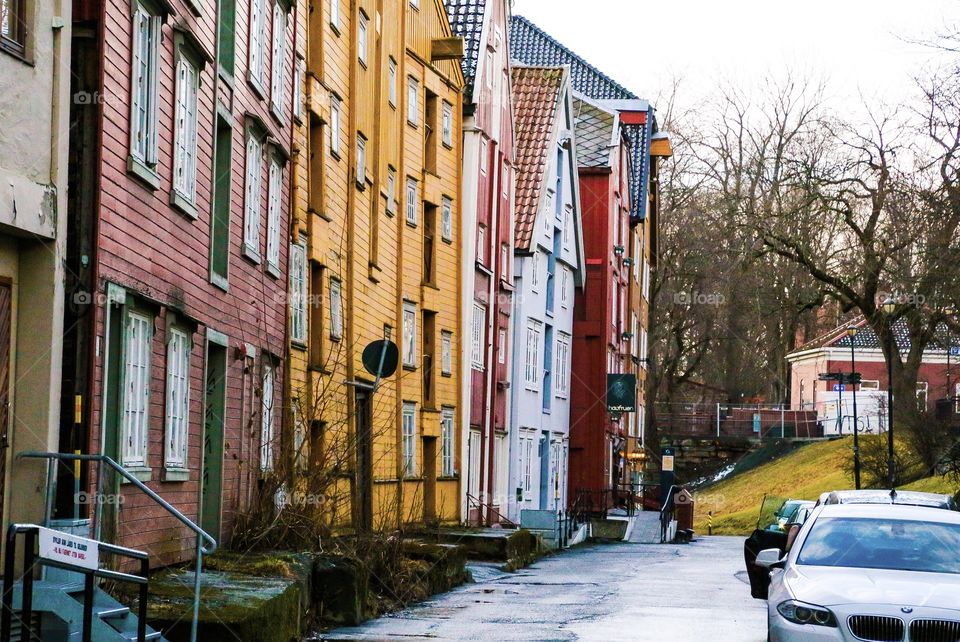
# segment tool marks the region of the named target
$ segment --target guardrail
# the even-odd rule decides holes
[[[673,519],[676,505],[675,502],[676,491],[680,490],[680,486],[674,484],[668,489],[666,497],[660,510],[661,538],[661,543],[666,543],[668,529],[670,523]]]
[[[0,640],[10,640],[12,632],[14,586],[17,581],[22,582],[21,612],[20,619],[25,630],[27,641],[40,640],[39,633],[34,630],[33,611],[32,607],[34,571],[36,566],[50,566],[84,574],[84,591],[82,625],[82,642],[92,642],[92,629],[94,598],[94,577],[139,584],[137,642],[144,642],[146,635],[146,623],[149,575],[149,557],[145,552],[96,541],[99,551],[127,557],[140,561],[140,575],[104,569],[91,569],[40,557],[33,551],[41,527],[33,524],[11,524],[7,530],[4,557],[2,608],[0,615]],[[23,572],[19,580],[14,579],[17,535],[24,534]]]
[[[490,503],[484,503],[478,498],[467,492],[466,495],[469,520],[469,510],[473,505],[477,508],[479,517],[481,524],[486,525],[492,517],[496,516],[499,524],[507,526],[511,528],[517,528],[520,526],[501,513]]]
[[[55,462],[72,461],[98,462],[95,500],[96,502],[95,539],[100,540],[103,500],[103,488],[104,466],[108,467],[146,495],[189,529],[196,534],[196,559],[194,583],[193,616],[191,627],[191,642],[196,642],[199,615],[200,593],[200,583],[202,572],[203,556],[212,554],[218,546],[215,539],[110,457],[98,454],[85,454],[27,451],[18,454],[17,458],[45,459],[48,463],[48,485],[46,513],[48,520],[51,513],[56,481]]]

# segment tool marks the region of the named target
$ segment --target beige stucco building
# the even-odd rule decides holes
[[[70,99],[70,3],[62,1],[0,0],[0,77],[6,90],[0,93],[0,296],[0,473],[3,526],[12,521],[39,522],[43,517],[46,471],[44,464],[36,461],[17,462],[15,455],[25,450],[57,450],[60,418],[60,385],[64,272],[63,263],[66,216],[68,127]]]

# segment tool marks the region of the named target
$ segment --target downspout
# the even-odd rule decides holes
[[[499,308],[496,293],[500,273],[499,254],[496,250],[498,235],[491,229],[487,240],[492,276],[489,281],[487,297],[486,367],[484,378],[484,418],[482,439],[485,446],[482,450],[481,479],[484,483],[481,488],[481,495],[486,495],[487,504],[492,510],[493,500],[493,464],[494,432],[492,424],[496,364],[494,350],[495,340],[496,318]],[[494,174],[492,165],[488,174],[491,179],[491,207],[490,228],[496,221],[496,231],[500,232],[500,219],[495,216],[500,208],[493,205],[499,195],[500,179],[499,163],[498,172]],[[491,510],[487,511],[487,526],[491,521]],[[498,151],[499,145],[493,151]]]

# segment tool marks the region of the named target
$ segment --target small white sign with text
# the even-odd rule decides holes
[[[62,532],[40,527],[38,536],[39,544],[39,557],[64,564],[91,570],[97,570],[99,566],[99,546],[97,541]]]

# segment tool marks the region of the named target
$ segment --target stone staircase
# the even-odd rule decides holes
[[[661,532],[660,513],[657,511],[637,511],[631,519],[632,523],[626,538],[627,542],[640,544],[657,544],[661,543]]]

